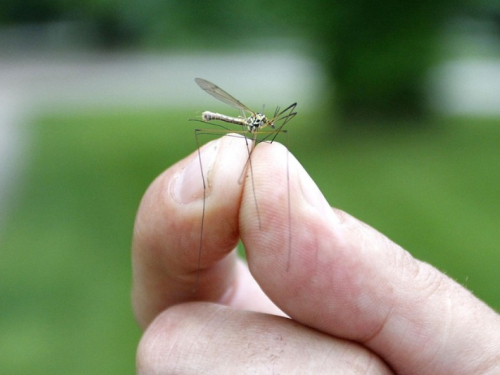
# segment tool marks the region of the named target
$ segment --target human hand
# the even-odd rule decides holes
[[[458,284],[429,265],[412,258],[410,254],[370,227],[345,213],[331,208],[307,173],[290,154],[280,144],[261,143],[252,154],[253,179],[247,178],[241,186],[237,181],[248,156],[243,139],[225,136],[201,149],[209,184],[207,193],[201,265],[198,271],[198,260],[203,193],[197,152],[173,166],[154,181],[143,198],[136,220],[133,243],[133,307],[138,322],[145,330],[137,355],[138,374],[237,373],[460,374],[500,374],[500,316]],[[239,237],[243,240],[247,253],[248,268],[233,251]],[[288,196],[291,202],[291,216],[288,212]],[[259,209],[257,217],[254,188]]]

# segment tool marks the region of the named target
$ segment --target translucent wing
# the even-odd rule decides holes
[[[214,84],[206,80],[199,78],[195,78],[195,82],[205,91],[212,96],[221,101],[235,108],[240,110],[247,111],[252,114],[256,114],[252,110],[247,107],[238,100]]]

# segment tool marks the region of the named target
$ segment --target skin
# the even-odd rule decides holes
[[[196,152],[167,170],[152,183],[143,197],[136,219],[133,242],[133,278],[132,299],[136,320],[145,331],[137,351],[137,374],[249,373],[410,374],[500,374],[500,316],[461,286],[428,264],[415,259],[406,251],[372,228],[344,212],[331,208],[311,178],[293,156],[279,143],[257,145],[252,155],[253,180],[247,177],[241,185],[237,180],[247,160],[247,151],[243,139],[226,136],[203,147],[201,151],[208,180],[202,253],[199,270],[200,231],[203,196],[198,157]],[[234,249],[239,238],[245,243],[248,265],[238,259]],[[291,215],[287,211],[289,196]],[[260,211],[256,216],[256,200]]]

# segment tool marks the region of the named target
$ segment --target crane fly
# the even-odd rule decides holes
[[[259,226],[261,229],[260,217],[256,194],[253,182],[253,173],[251,157],[253,150],[252,146],[264,141],[273,142],[280,133],[284,133],[283,127],[298,113],[295,110],[297,103],[293,103],[283,110],[277,107],[272,118],[268,118],[264,113],[264,105],[260,113],[255,112],[222,89],[216,85],[202,78],[195,78],[195,81],[201,89],[220,101],[230,106],[239,110],[241,116],[235,117],[209,111],[203,111],[202,116],[203,122],[220,121],[230,124],[238,125],[242,127],[242,131],[232,131],[232,133],[240,134],[245,140],[248,153],[248,159],[237,183],[242,182],[247,167],[249,168],[252,181],[252,191],[254,199]],[[198,146],[198,153],[203,184],[203,206],[200,239],[198,258],[198,272],[195,291],[199,282],[203,242],[205,213],[206,186],[205,177],[202,164],[198,136],[201,134],[228,133],[230,129],[219,124],[212,124],[223,128],[225,130],[219,131],[214,129],[208,130],[196,129],[195,134]],[[287,271],[289,267],[291,242],[291,224],[290,199],[289,186],[287,186],[288,190],[289,240],[289,251],[287,265]],[[269,126],[273,131],[261,131]],[[259,133],[264,135],[260,140],[258,137]]]
[[[272,142],[287,122],[293,118],[297,113],[293,111],[298,103],[294,103],[282,111],[277,106],[273,118],[269,119],[263,114],[263,110],[259,113],[254,112],[238,100],[214,84],[206,80],[196,77],[195,81],[202,89],[215,98],[241,111],[239,117],[233,117],[208,111],[203,112],[202,117],[204,122],[208,122],[214,120],[218,120],[234,124],[240,125],[244,128],[246,127],[247,132],[253,135],[252,141],[256,141],[258,131],[268,126],[275,129],[278,121],[283,121],[280,127],[275,131],[269,134],[275,134],[271,141]],[[246,112],[251,115],[246,117]]]

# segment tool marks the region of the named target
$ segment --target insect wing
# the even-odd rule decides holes
[[[247,111],[253,115],[256,115],[252,110],[247,107],[238,100],[226,92],[216,85],[206,80],[199,78],[195,78],[195,82],[205,91],[212,96],[221,101],[229,105],[234,108],[245,111]]]

